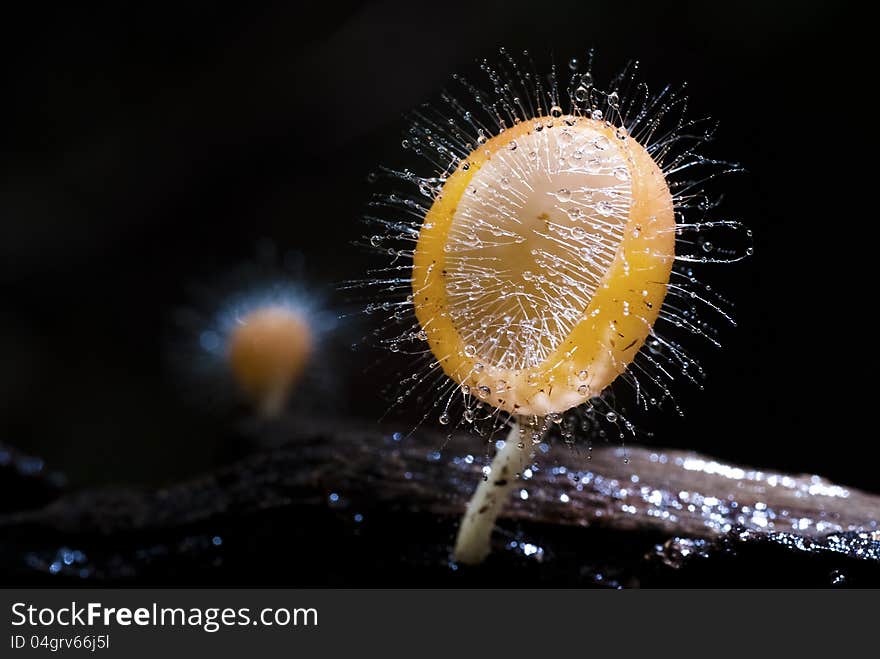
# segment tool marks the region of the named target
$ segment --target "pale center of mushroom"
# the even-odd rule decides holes
[[[577,324],[610,266],[621,241],[633,198],[628,162],[616,140],[586,125],[544,127],[507,144],[475,173],[454,214],[446,250],[446,280],[449,314],[463,342],[466,354],[490,365],[510,369],[531,368],[543,363]]]

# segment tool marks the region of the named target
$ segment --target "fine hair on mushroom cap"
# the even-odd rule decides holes
[[[557,425],[563,437],[571,441],[585,424],[615,428],[621,439],[635,427],[615,401],[623,389],[631,388],[637,408],[678,407],[673,388],[682,380],[701,386],[704,371],[688,351],[688,335],[716,344],[714,324],[732,321],[728,302],[696,278],[701,264],[737,262],[751,253],[751,233],[738,221],[717,215],[717,203],[705,185],[722,173],[738,171],[740,166],[701,155],[717,126],[708,118],[689,118],[684,86],[648,90],[634,62],[604,85],[593,79],[592,53],[540,74],[528,53],[515,56],[502,48],[496,61],[482,60],[479,83],[457,74],[439,101],[412,112],[401,146],[425,165],[408,168],[381,168],[368,177],[377,187],[365,218],[371,229],[364,242],[385,260],[364,278],[347,284],[366,293],[365,313],[383,319],[374,334],[381,346],[413,357],[412,370],[402,373],[393,404],[419,399],[428,405],[424,417],[452,427],[467,426],[490,438],[506,426],[508,415],[532,419],[533,428]]]

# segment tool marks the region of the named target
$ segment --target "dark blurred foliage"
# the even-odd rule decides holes
[[[254,247],[267,237],[282,249],[302,251],[314,279],[330,283],[361,276],[371,259],[349,243],[365,231],[357,220],[371,191],[365,177],[378,164],[409,165],[399,146],[405,111],[435,97],[454,72],[477,75],[475,60],[505,45],[513,52],[528,47],[539,62],[563,62],[596,47],[598,81],[636,57],[651,88],[688,80],[695,114],[711,114],[722,122],[710,154],[744,163],[750,172],[718,183],[726,193],[723,215],[748,221],[756,235],[755,257],[747,263],[715,268],[710,282],[737,303],[738,329],[722,329],[723,350],[697,347],[710,375],[705,392],[679,387],[687,418],[654,414],[646,423],[657,445],[687,447],[745,463],[819,473],[844,483],[876,490],[876,446],[868,442],[861,410],[841,388],[854,353],[842,343],[864,341],[846,329],[853,320],[835,287],[846,286],[852,238],[844,198],[864,148],[850,124],[855,93],[844,80],[858,60],[846,47],[852,41],[850,9],[838,3],[553,2],[394,3],[240,3],[229,8],[211,2],[159,5],[120,3],[101,10],[36,8],[3,21],[3,110],[0,188],[0,440],[43,457],[75,482],[157,482],[204,470],[226,458],[229,415],[207,415],[181,400],[164,361],[173,310],[189,303],[187,285],[216,277],[253,257]],[[339,360],[340,414],[376,420],[387,406],[375,383],[391,379],[389,368],[367,370],[378,355],[362,349]],[[369,329],[365,323],[350,330],[358,337]]]

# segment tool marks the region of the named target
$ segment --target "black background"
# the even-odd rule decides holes
[[[852,114],[856,92],[843,81],[858,59],[848,54],[853,18],[841,3],[677,3],[589,2],[351,3],[338,1],[301,8],[298,3],[242,3],[230,10],[211,3],[121,5],[97,11],[41,8],[3,21],[4,119],[0,185],[0,440],[43,456],[78,483],[159,482],[204,470],[225,459],[226,413],[208,413],[182,398],[168,363],[173,311],[190,303],[188,284],[213,280],[251,258],[263,239],[304,254],[312,281],[326,284],[361,276],[369,259],[349,242],[366,232],[358,220],[371,189],[365,176],[379,164],[409,164],[399,148],[404,112],[435,97],[454,71],[477,76],[475,58],[494,55],[499,45],[563,63],[595,46],[599,81],[636,57],[650,86],[688,81],[695,114],[710,114],[722,122],[710,155],[742,162],[749,173],[722,181],[724,216],[743,219],[755,230],[755,257],[746,263],[719,267],[711,282],[737,304],[738,329],[722,329],[723,350],[694,347],[711,375],[705,391],[680,389],[686,419],[655,414],[647,424],[658,446],[680,446],[759,466],[820,473],[847,484],[875,490],[875,448],[849,395],[845,373],[866,350],[852,329],[855,312],[836,293],[849,280],[853,230],[841,200],[855,183],[846,170],[865,149]],[[385,371],[364,372],[375,356],[359,351],[336,361],[334,373],[342,413],[373,423],[387,407],[375,384]],[[370,326],[360,320],[347,332],[361,336]]]

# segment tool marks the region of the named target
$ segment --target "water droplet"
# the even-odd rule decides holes
[[[439,422],[444,425],[448,424],[450,422],[450,418],[448,414],[445,412],[439,416]]]
[[[615,91],[610,93],[607,97],[607,101],[610,107],[615,108],[619,106],[619,94]]]
[[[613,423],[617,421],[618,416],[614,411],[610,411],[606,413],[605,417],[608,421]]]

